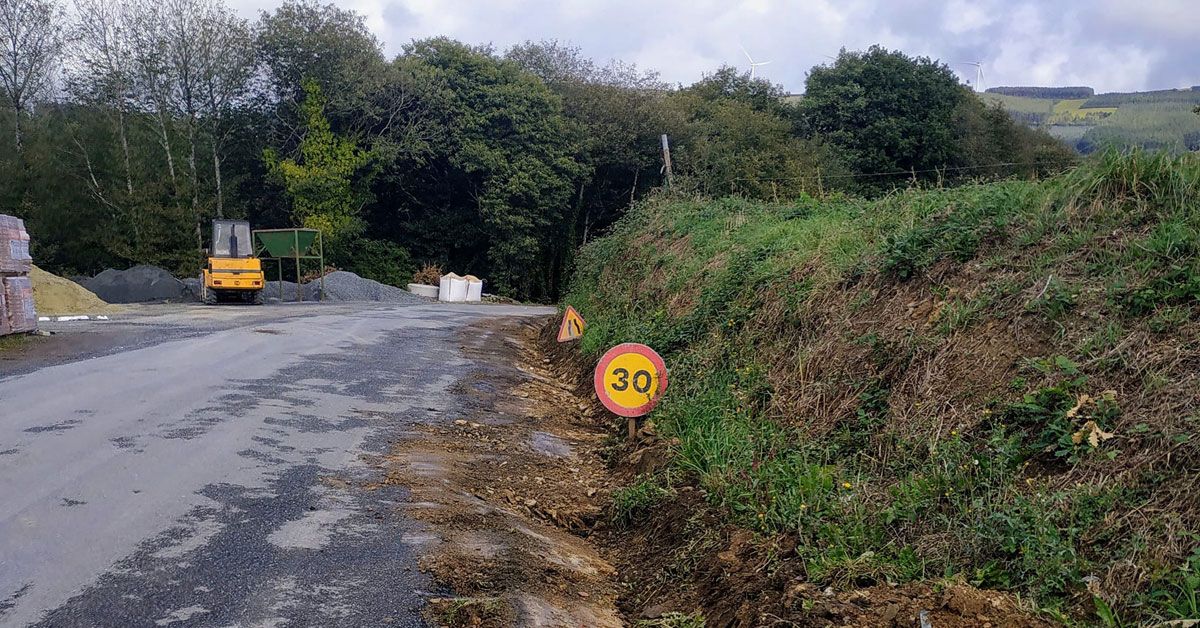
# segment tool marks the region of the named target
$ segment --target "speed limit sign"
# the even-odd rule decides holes
[[[667,370],[663,359],[650,347],[636,343],[623,343],[608,350],[598,363],[594,373],[594,386],[597,394],[604,406],[617,415],[631,418],[645,415],[652,409],[667,387]]]

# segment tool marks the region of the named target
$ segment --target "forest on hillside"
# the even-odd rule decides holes
[[[246,21],[220,0],[1,0],[0,13],[0,210],[27,220],[37,263],[62,274],[87,274],[149,262],[185,276],[197,272],[210,218],[248,218],[257,229],[304,225],[323,229],[331,264],[397,285],[407,282],[414,268],[426,264],[486,278],[490,290],[522,299],[556,300],[579,245],[605,232],[626,210],[666,184],[659,137],[671,138],[675,193],[772,199],[839,193],[873,196],[901,187],[1058,172],[1075,157],[1047,134],[1014,124],[1002,109],[981,104],[944,64],[877,47],[847,53],[809,73],[804,100],[788,105],[783,88],[724,66],[691,85],[667,85],[652,72],[618,61],[596,62],[568,43],[530,41],[503,51],[437,37],[411,42],[389,59],[360,14],[312,0],[292,0]]]

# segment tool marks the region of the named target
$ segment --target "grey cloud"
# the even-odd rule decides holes
[[[607,0],[338,0],[339,4],[362,12],[392,55],[411,39],[444,35],[472,43],[492,43],[499,51],[524,40],[557,39],[572,42],[599,61],[616,58],[658,71],[669,82],[690,83],[722,63],[744,66],[741,44],[757,58],[773,61],[760,74],[792,91],[801,91],[808,70],[842,47],[860,49],[876,43],[949,62],[983,60],[988,84],[1088,84],[1100,91],[1167,88],[1200,84],[1200,36],[1200,3],[1193,0],[1079,0],[1043,1],[965,0],[740,0]],[[249,0],[240,10],[268,8],[279,0]],[[974,77],[974,69],[954,64],[961,77]]]

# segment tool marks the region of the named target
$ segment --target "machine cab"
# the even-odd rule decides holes
[[[212,224],[212,239],[211,258],[248,258],[253,256],[253,246],[250,225],[247,221],[233,220],[214,220]]]

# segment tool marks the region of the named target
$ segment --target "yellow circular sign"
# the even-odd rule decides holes
[[[656,366],[646,356],[636,353],[625,353],[614,358],[609,364],[604,373],[604,384],[608,397],[619,406],[632,409],[644,406],[656,396],[660,384]]]
[[[644,415],[652,409],[666,387],[667,381],[667,370],[661,357],[649,347],[634,343],[624,343],[609,350],[601,359],[596,368],[594,382],[597,394],[604,405],[611,411],[621,416],[632,417]]]

